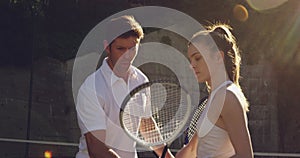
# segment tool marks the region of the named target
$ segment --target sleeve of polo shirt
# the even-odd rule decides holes
[[[78,120],[79,127],[80,127],[82,134],[84,134],[91,131],[98,130],[106,129],[106,115],[103,109],[104,103],[103,99],[97,96],[96,91],[86,87],[81,87],[79,90],[78,94],[76,107]]]

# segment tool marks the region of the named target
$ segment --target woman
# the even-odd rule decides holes
[[[209,93],[208,101],[205,109],[197,123],[197,131],[190,142],[185,146],[176,154],[176,158],[190,158],[195,157],[199,158],[222,157],[239,157],[246,158],[253,157],[253,153],[249,131],[247,125],[247,118],[246,113],[248,110],[248,103],[239,85],[240,54],[234,37],[231,32],[231,28],[225,24],[215,24],[202,31],[199,32],[194,35],[188,45],[188,52],[187,54],[196,77],[199,83],[207,82],[206,83]]]

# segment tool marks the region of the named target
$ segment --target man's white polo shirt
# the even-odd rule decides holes
[[[84,135],[85,133],[96,130],[106,130],[106,137],[105,144],[109,146],[115,150],[122,158],[132,158],[137,157],[135,147],[135,143],[125,134],[123,130],[120,126],[119,119],[119,113],[122,101],[129,92],[136,87],[141,84],[148,81],[148,78],[139,70],[133,66],[130,67],[130,72],[127,84],[123,79],[116,76],[108,65],[105,59],[101,67],[95,72],[89,76],[87,78],[81,86],[78,93],[76,108],[77,111],[78,123],[81,130],[81,135],[79,147],[79,151],[76,156],[76,158],[89,158],[87,151],[87,147],[86,142]]]

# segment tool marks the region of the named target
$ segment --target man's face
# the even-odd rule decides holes
[[[137,37],[131,36],[127,38],[118,38],[113,41],[110,46],[107,47],[106,50],[108,54],[108,63],[109,65],[116,74],[122,74],[128,72],[128,70],[134,59],[137,54],[138,48],[139,40]]]

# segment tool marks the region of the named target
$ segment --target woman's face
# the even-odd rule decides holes
[[[191,44],[188,49],[188,50],[187,54],[190,61],[191,68],[192,68],[199,83],[202,83],[207,81],[210,82],[210,73],[207,65],[204,59],[204,58],[197,48]]]

